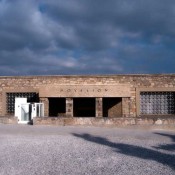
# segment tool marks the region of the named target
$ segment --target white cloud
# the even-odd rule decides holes
[[[100,74],[111,73],[122,73],[149,72],[153,73],[174,71],[174,59],[175,51],[174,46],[175,40],[174,38],[175,34],[174,29],[175,25],[174,21],[175,13],[174,14],[175,1],[170,0],[167,4],[162,0],[151,1],[129,0],[95,0],[84,1],[74,0],[70,1],[54,0],[46,0],[42,1],[34,0],[16,0],[12,1],[4,0],[0,0],[0,59],[1,71],[3,75],[52,74],[91,74],[96,73]],[[150,60],[155,61],[149,65]],[[168,59],[170,66],[166,65]],[[159,64],[156,68],[152,67]]]

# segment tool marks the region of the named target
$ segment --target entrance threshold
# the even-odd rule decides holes
[[[18,121],[18,124],[30,124],[32,122],[28,121]]]

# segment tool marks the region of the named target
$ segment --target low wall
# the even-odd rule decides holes
[[[11,116],[13,117],[0,117],[0,123],[3,124],[17,124],[18,122],[18,121],[17,117]]]
[[[107,126],[115,127],[134,126],[141,126],[139,127],[146,126],[157,126],[174,127],[175,129],[175,118],[168,117],[154,118],[112,118],[72,118],[46,117],[36,117],[35,119],[34,117],[33,124],[36,125],[47,125],[70,126],[82,125],[85,126],[104,126],[109,127]]]

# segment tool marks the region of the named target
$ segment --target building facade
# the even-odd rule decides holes
[[[124,75],[80,76],[38,76],[0,77],[0,116],[14,116],[15,100],[16,97],[26,97],[28,102],[40,102],[44,103],[44,116],[51,117],[93,117],[100,118],[105,117],[109,118],[124,117],[160,116],[171,116],[175,115],[175,74],[169,74],[165,75]]]

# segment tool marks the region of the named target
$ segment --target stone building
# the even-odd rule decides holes
[[[36,76],[0,77],[0,116],[4,117],[14,116],[15,97],[26,97],[29,102],[40,102],[44,103],[44,116],[52,118],[55,117],[59,118],[63,117],[68,118],[117,118],[133,118],[149,116],[171,116],[175,115],[175,74],[167,74],[151,75],[148,74],[144,75],[108,75],[70,76]]]

